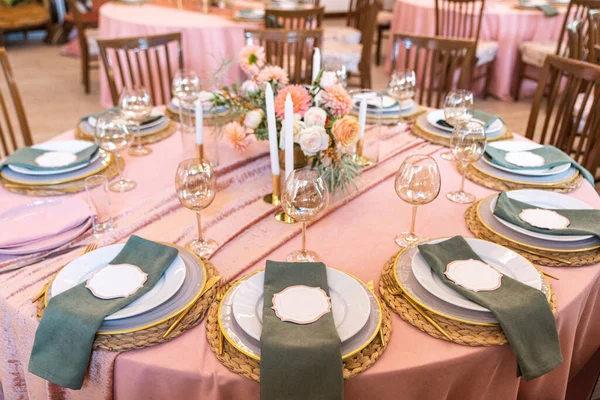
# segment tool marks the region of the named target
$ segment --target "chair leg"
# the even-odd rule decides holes
[[[88,94],[90,93],[90,72],[88,55],[84,55],[82,54],[81,62],[82,70],[82,79],[85,93]]]
[[[381,51],[383,32],[384,28],[382,26],[378,26],[377,29],[376,53],[376,57],[375,59],[377,67],[381,65]]]
[[[485,81],[484,86],[484,91],[483,96],[484,100],[488,98],[489,92],[489,85],[491,80],[494,62],[493,60],[492,62],[488,63],[486,67]]]
[[[521,88],[523,81],[526,65],[522,60],[522,56],[520,51],[518,52],[517,69],[517,77],[515,87],[515,95],[514,97],[515,101],[519,101]]]

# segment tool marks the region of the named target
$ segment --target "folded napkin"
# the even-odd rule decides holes
[[[82,121],[88,121],[89,125],[95,128],[96,126],[98,117],[104,113],[108,111],[117,111],[121,109],[118,107],[113,107],[113,108],[89,115],[82,118]],[[142,127],[160,119],[164,116],[160,114],[154,114],[156,115],[151,115],[140,123],[141,128]]]
[[[555,320],[545,295],[540,291],[517,281],[505,275],[501,277],[501,285],[496,289],[475,292],[457,285],[446,277],[445,273],[447,265],[452,261],[472,259],[482,261],[478,255],[474,252],[463,237],[457,236],[436,244],[424,244],[418,246],[422,255],[432,269],[449,287],[478,304],[489,309],[499,321],[510,345],[517,357],[518,367],[517,375],[520,376],[519,369],[526,380],[531,380],[553,370],[563,362]]]
[[[496,120],[501,119],[500,117],[483,111],[478,110],[474,110],[471,114],[472,114],[473,118],[482,122],[483,122],[485,129],[488,129]],[[450,124],[444,119],[439,119],[437,123],[450,129],[454,129],[454,126]]]
[[[510,223],[523,228],[529,231],[552,235],[593,235],[600,238],[600,210],[588,209],[590,210],[576,210],[550,209],[569,219],[570,223],[568,227],[563,229],[545,229],[536,227],[520,219],[519,214],[525,209],[531,209],[542,208],[510,198],[505,192],[501,192],[496,203],[494,210],[494,214],[500,218]]]
[[[10,165],[28,169],[32,171],[54,171],[89,163],[98,150],[99,149],[98,145],[94,144],[81,151],[76,153],[77,159],[70,164],[65,166],[55,167],[40,167],[35,161],[36,158],[46,153],[50,153],[54,151],[37,149],[30,147],[24,147],[19,149],[12,154],[0,164],[0,169],[10,164]]]
[[[131,236],[124,248],[109,264],[115,265],[122,264],[133,264],[149,275],[143,286],[127,298],[104,300],[94,296],[84,282],[52,298],[46,308],[37,330],[29,363],[29,372],[58,385],[72,389],[81,389],[84,380],[92,351],[92,346],[96,333],[104,318],[123,308],[151,290],[178,254],[177,249],[163,245],[135,236]]]
[[[546,17],[554,17],[558,15],[559,14],[557,8],[550,4],[539,4],[535,6],[537,7],[536,8],[540,10],[544,13]]]
[[[319,400],[343,399],[343,371],[340,339],[335,327],[332,312],[327,313],[313,323],[304,325],[281,321],[271,307],[273,295],[292,285],[303,285],[322,288],[329,297],[329,289],[327,281],[326,268],[323,263],[287,263],[267,261],[264,285],[263,327],[261,335],[260,394],[261,400],[303,400],[307,399]]]
[[[594,186],[594,176],[586,169],[576,162],[568,155],[554,146],[546,145],[545,146],[532,150],[528,150],[526,151],[543,157],[545,161],[544,165],[537,167],[521,167],[506,161],[505,158],[507,151],[491,146],[486,146],[485,154],[492,163],[506,168],[515,170],[532,169],[547,169],[568,163],[571,163],[573,167],[579,170],[583,177]]]

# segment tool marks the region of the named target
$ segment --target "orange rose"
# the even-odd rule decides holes
[[[333,135],[337,142],[341,144],[343,147],[347,147],[356,144],[359,138],[360,134],[360,125],[358,121],[355,117],[351,116],[346,116],[336,120],[333,124],[332,129]]]

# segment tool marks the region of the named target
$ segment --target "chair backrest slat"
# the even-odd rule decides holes
[[[565,57],[569,57],[569,47],[567,44],[568,39],[567,26],[570,22],[577,20],[583,21],[583,32],[587,32],[587,27],[586,29],[589,11],[593,9],[600,9],[600,0],[571,0],[567,8],[559,37],[555,54]]]
[[[586,50],[584,44],[585,39],[583,32],[583,22],[580,20],[575,20],[567,24],[568,45],[569,51],[569,57],[578,60],[585,60],[587,57]]]
[[[600,64],[600,10],[594,9],[595,10],[590,10],[588,15],[589,25],[588,55],[589,54],[588,60],[593,63]]]
[[[484,10],[485,0],[435,0],[435,35],[452,38],[479,39],[483,14]]]
[[[149,90],[155,105],[166,104],[170,99],[170,89],[165,87],[163,73],[167,75],[167,83],[169,84],[174,74],[169,53],[175,50],[177,61],[177,68],[181,70],[184,66],[182,50],[181,33],[166,34],[149,36],[98,40],[99,49],[111,92],[113,104],[117,104],[120,93],[123,87],[132,87],[138,85],[143,85]],[[164,63],[160,61],[159,53],[164,50]],[[154,65],[149,54],[149,52],[154,52]],[[117,74],[121,78],[119,83],[116,78]]]
[[[267,8],[265,11],[265,15],[264,19],[266,29],[308,30],[321,28],[324,17],[324,7],[313,7],[315,8],[297,9],[289,9]]]
[[[33,142],[19,90],[18,90],[10,64],[6,50],[0,47],[0,67],[2,70],[2,77],[3,83],[0,87],[4,87],[7,89],[6,94],[0,89],[0,109],[2,112],[0,116],[0,158],[6,157],[19,148],[23,146],[31,146]]]

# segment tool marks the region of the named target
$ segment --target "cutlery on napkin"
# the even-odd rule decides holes
[[[29,364],[29,372],[58,385],[77,390],[81,388],[85,377],[96,332],[106,317],[128,305],[152,289],[178,254],[177,249],[150,241],[136,236],[131,236],[122,250],[110,263],[111,265],[130,264],[138,267],[148,276],[142,287],[128,297],[104,300],[94,296],[84,282],[52,298],[49,302],[37,329]]]
[[[23,168],[34,171],[50,171],[59,170],[84,164],[89,164],[94,155],[98,152],[99,148],[95,143],[76,153],[73,153],[76,158],[68,164],[54,167],[52,166],[41,166],[35,161],[41,156],[52,153],[68,153],[66,152],[60,152],[38,149],[31,147],[24,147],[17,150],[0,164],[0,169],[7,165],[10,165]]]
[[[479,110],[475,110],[471,112],[473,119],[483,122],[485,129],[489,129],[490,126],[497,120],[502,118],[495,115]],[[443,119],[437,121],[438,124],[446,127],[452,129],[455,127]]]
[[[560,365],[563,360],[555,320],[545,295],[540,291],[502,274],[499,281],[499,286],[477,291],[471,290],[457,284],[447,277],[448,264],[460,260],[470,260],[483,261],[472,249],[462,236],[456,236],[450,239],[434,244],[423,244],[418,246],[421,254],[437,276],[441,278],[445,284],[465,297],[490,310],[498,320],[517,359],[518,368],[517,375],[522,375],[528,381],[548,373]]]

